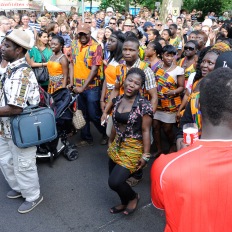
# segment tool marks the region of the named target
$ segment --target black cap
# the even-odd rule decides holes
[[[232,69],[232,51],[228,51],[226,52],[225,52],[218,56],[214,69],[221,68],[219,67],[223,67],[227,68],[225,67]]]

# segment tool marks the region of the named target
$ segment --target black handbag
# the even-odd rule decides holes
[[[33,68],[33,70],[37,80],[39,83],[48,81],[49,79],[49,74],[47,68],[48,67],[43,66],[41,67],[37,67]],[[39,50],[41,54],[42,59],[42,63],[46,63],[47,62],[46,59],[41,51]]]

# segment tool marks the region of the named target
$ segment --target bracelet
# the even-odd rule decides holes
[[[151,154],[149,153],[143,153],[142,155],[142,159],[143,159],[147,162],[149,162]]]
[[[149,162],[149,158],[144,157],[143,155],[142,158],[142,159],[146,161],[147,162]]]

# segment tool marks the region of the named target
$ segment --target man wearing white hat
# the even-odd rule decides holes
[[[2,45],[2,58],[8,62],[7,70],[1,81],[0,90],[0,167],[5,178],[11,189],[7,194],[8,198],[13,199],[21,197],[25,198],[25,200],[18,210],[19,213],[25,213],[29,212],[37,206],[43,199],[40,193],[40,188],[38,174],[36,164],[36,147],[31,147],[22,149],[18,147],[13,143],[10,126],[10,116],[20,114],[27,105],[27,103],[34,105],[38,104],[40,100],[39,89],[36,78],[31,68],[26,64],[25,55],[30,48],[30,37],[26,32],[18,29],[16,29],[6,35]]]
[[[105,25],[108,25],[110,20],[113,16],[114,12],[112,7],[108,7],[106,10]]]

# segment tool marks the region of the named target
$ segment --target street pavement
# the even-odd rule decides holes
[[[15,199],[11,199],[5,198],[9,188],[1,172],[0,175],[0,232],[103,232],[139,232],[143,231],[148,232],[163,232],[165,224],[165,217],[164,212],[156,209],[152,204],[150,198],[150,168],[153,161],[152,159],[148,166],[144,171],[144,179],[134,189],[140,194],[141,198],[138,205],[138,210],[132,215],[126,216],[122,214],[113,215],[109,213],[109,208],[120,203],[119,198],[108,186],[108,170],[107,165],[108,159],[106,151],[107,146],[98,145],[101,138],[98,132],[92,127],[94,138],[94,146],[79,148],[79,158],[74,161],[68,161],[61,154],[54,162],[52,168],[49,164],[49,160],[38,160],[38,167],[41,189],[44,199],[42,203],[32,211],[26,214],[20,214],[16,211],[23,201],[23,198]],[[76,142],[80,136],[76,135],[71,139]]]

